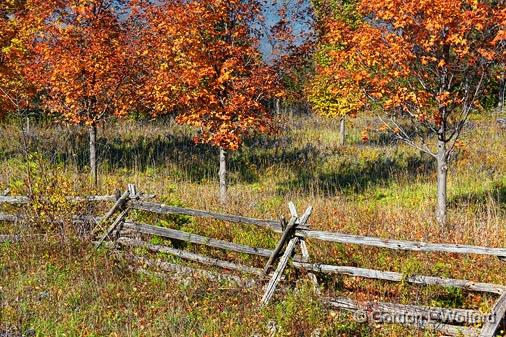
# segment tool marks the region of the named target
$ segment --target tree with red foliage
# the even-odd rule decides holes
[[[140,46],[139,54],[145,55],[146,72],[144,77],[142,93],[155,116],[162,114],[177,112],[177,122],[195,127],[198,131],[194,141],[206,143],[219,147],[220,169],[220,198],[223,203],[226,199],[227,185],[226,155],[228,151],[237,150],[246,136],[253,132],[265,133],[272,130],[271,115],[266,107],[267,101],[278,94],[277,79],[273,71],[264,62],[258,48],[258,40],[254,35],[251,24],[259,13],[259,4],[255,1],[232,0],[228,1],[216,0],[201,0],[197,1],[165,1],[145,9],[147,23],[144,38]]]

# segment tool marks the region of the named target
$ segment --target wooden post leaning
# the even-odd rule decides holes
[[[496,302],[490,314],[490,320],[485,322],[480,333],[480,337],[493,337],[496,333],[501,323],[506,317],[506,293],[503,293]]]
[[[128,188],[121,196],[106,214],[101,220],[93,232],[95,235],[100,229],[101,225],[105,223],[116,211],[120,210],[127,204],[130,199],[138,198],[138,194],[136,186],[132,184],[128,184]],[[118,226],[123,223],[125,219],[129,212],[129,208],[127,208],[122,210],[122,211],[119,215],[100,238],[96,245],[97,250],[101,245]]]
[[[282,236],[269,260],[264,268],[264,275],[268,273],[269,268],[276,259],[284,244],[288,241],[285,251],[279,261],[276,269],[266,288],[263,296],[261,302],[264,305],[268,303],[272,297],[291,256],[293,255],[296,245],[299,244],[299,238],[295,236],[295,231],[297,227],[304,227],[310,216],[312,211],[312,206],[308,207],[300,219],[296,215],[295,205],[290,201],[289,206],[292,216],[282,235]]]
[[[300,237],[296,235],[299,239],[299,243],[302,256],[302,261],[306,263],[310,263],[310,258],[309,251],[306,244],[304,237]],[[313,284],[314,290],[319,295],[319,289],[318,282],[317,278],[315,274],[309,271],[308,276]],[[296,209],[293,203],[289,204],[290,212],[292,216],[298,217]],[[308,219],[312,211],[312,207],[307,207],[306,212],[302,215],[302,219]],[[294,207],[290,207],[290,205],[293,206]]]

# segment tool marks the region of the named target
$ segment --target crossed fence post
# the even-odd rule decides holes
[[[128,184],[128,189],[120,197],[116,202],[106,214],[100,221],[93,232],[94,235],[101,229],[101,225],[105,223],[110,217],[114,215],[117,211],[122,209],[128,202],[131,199],[137,198],[139,194],[138,193],[135,185],[131,184]],[[108,228],[105,233],[101,236],[96,245],[97,250],[102,244],[110,235],[124,220],[128,214],[130,209],[128,207],[122,210],[122,211],[115,220]]]
[[[302,253],[302,257],[305,262],[309,260],[309,253],[303,237],[296,236],[296,230],[299,228],[307,228],[307,222],[312,212],[312,207],[310,206],[306,209],[302,216],[299,217],[295,206],[291,201],[288,206],[289,206],[291,217],[287,225],[284,226],[282,236],[264,268],[263,274],[267,275],[271,267],[286,243],[286,248],[283,254],[279,260],[278,264],[266,288],[261,301],[262,304],[267,304],[272,297],[284,271],[289,261],[292,256],[297,245],[299,245]],[[315,274],[310,274],[311,279],[317,288],[317,280]]]

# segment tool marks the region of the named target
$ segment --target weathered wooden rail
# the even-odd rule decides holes
[[[347,298],[323,299],[324,303],[330,307],[354,312],[365,320],[376,322],[410,324],[422,328],[437,330],[448,335],[478,336],[483,337],[495,335],[506,313],[506,285],[495,284],[425,275],[407,275],[397,272],[317,263],[311,260],[305,240],[312,240],[396,250],[419,252],[430,252],[492,256],[506,261],[506,248],[496,248],[444,243],[432,243],[389,239],[332,232],[312,230],[309,221],[312,211],[310,206],[300,217],[293,203],[289,203],[290,221],[261,219],[172,206],[147,201],[137,193],[135,186],[131,185],[125,193],[107,196],[73,197],[68,198],[77,201],[106,201],[115,203],[103,217],[89,219],[97,219],[94,234],[102,233],[96,240],[97,247],[104,244],[112,248],[133,248],[140,247],[152,252],[169,254],[192,263],[229,271],[223,272],[199,268],[128,254],[127,259],[178,275],[196,275],[219,281],[224,280],[247,286],[263,281],[267,282],[261,302],[266,305],[273,296],[286,268],[290,267],[306,271],[318,292],[318,274],[338,274],[385,281],[459,288],[469,291],[490,293],[500,295],[491,312],[486,315],[468,309],[447,309],[379,302],[357,302]],[[184,215],[211,219],[238,224],[247,224],[269,229],[282,235],[275,248],[254,247],[169,228],[140,223],[127,219],[131,209],[161,215]],[[241,264],[158,244],[153,244],[141,238],[153,236],[205,246],[232,252],[268,258],[263,268]],[[0,203],[24,206],[30,202],[30,198],[15,196],[0,196]],[[18,215],[0,213],[0,221],[16,221],[21,219]],[[0,235],[0,241],[19,241],[22,237]],[[409,317],[410,321],[392,321],[396,316]],[[483,323],[481,331],[474,327],[475,323]],[[298,247],[300,254],[294,254]],[[242,276],[233,273],[238,271]]]

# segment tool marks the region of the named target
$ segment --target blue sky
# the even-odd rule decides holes
[[[285,4],[289,10],[288,17],[292,17],[297,11],[301,12],[310,9],[310,0],[277,0],[275,1],[267,1],[271,3],[264,6],[265,25],[265,29],[268,30],[278,22],[280,18],[278,12]],[[292,20],[290,23],[292,29],[296,35],[300,35],[302,33],[307,33],[311,29],[305,20]],[[268,40],[265,36],[261,41],[260,47],[265,59],[269,62],[272,58],[272,49]]]

